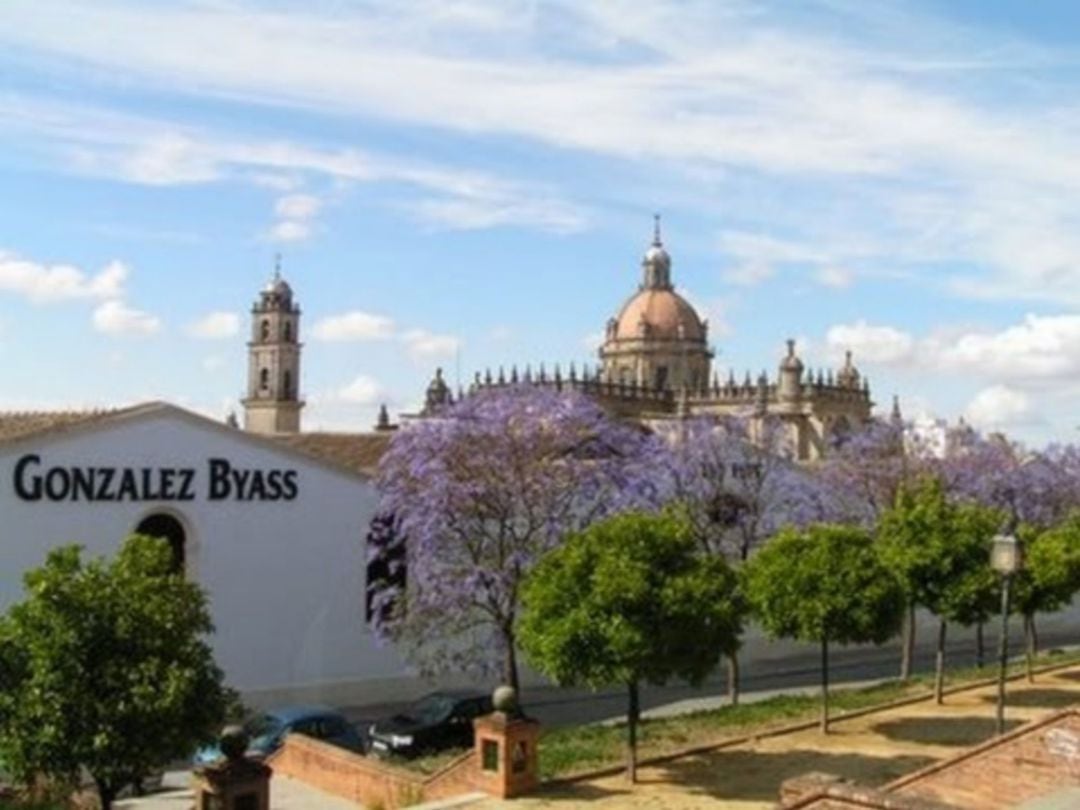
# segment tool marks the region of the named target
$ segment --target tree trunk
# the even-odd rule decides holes
[[[1024,615],[1024,621],[1025,647],[1025,656],[1026,676],[1028,683],[1033,683],[1034,679],[1033,662],[1035,650],[1034,629],[1034,619],[1033,615]]]
[[[943,688],[945,661],[945,648],[947,625],[946,620],[940,620],[935,665],[935,700],[938,705],[943,704]]]
[[[903,626],[900,678],[906,681],[911,677],[915,642],[915,604],[909,601],[906,619]]]
[[[640,714],[638,681],[634,680],[628,684],[628,746],[627,773],[628,779],[633,785],[636,781],[637,728]]]
[[[823,638],[821,644],[822,709],[821,714],[821,731],[824,735],[829,733],[829,675],[828,652],[828,643],[827,638]]]
[[[118,791],[110,784],[103,782],[94,777],[94,783],[97,789],[101,810],[111,810]]]
[[[984,665],[985,661],[984,627],[984,623],[980,621],[976,625],[976,634],[975,641],[976,647],[975,651],[976,659],[976,667],[981,669]]]
[[[504,662],[504,669],[503,674],[504,684],[513,687],[520,703],[520,690],[515,642],[516,640],[512,631],[503,629],[503,639],[506,649],[506,656]]]
[[[738,652],[731,654],[728,658],[728,694],[730,705],[735,706],[739,705],[740,675],[738,656]]]
[[[1032,645],[1033,655],[1037,657],[1040,651],[1039,638],[1036,623],[1036,614],[1031,614],[1031,625]]]

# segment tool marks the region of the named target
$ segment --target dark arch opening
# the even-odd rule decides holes
[[[269,339],[270,333],[270,324],[268,319],[264,319],[261,321],[260,332],[260,339],[265,342]]]
[[[180,521],[171,515],[163,513],[156,513],[148,516],[139,523],[134,531],[138,534],[164,539],[169,544],[172,555],[172,573],[184,574],[186,558],[186,533]]]

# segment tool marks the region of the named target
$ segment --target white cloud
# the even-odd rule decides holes
[[[384,340],[393,337],[395,330],[394,320],[385,316],[359,311],[353,311],[339,315],[327,317],[315,323],[312,330],[313,337],[318,340],[338,342],[347,341],[359,341]]]
[[[893,327],[872,325],[863,320],[859,320],[852,324],[834,325],[828,329],[825,340],[831,356],[835,358],[842,357],[845,350],[851,350],[858,361],[868,361],[874,363],[892,364],[904,362],[911,358],[916,344],[914,338],[909,334]]]
[[[221,167],[213,155],[207,153],[204,147],[187,137],[174,134],[164,134],[147,140],[123,158],[124,174],[136,182],[149,185],[173,185],[203,183],[218,179],[221,174]]]
[[[307,194],[291,194],[278,199],[275,205],[275,214],[282,219],[305,220],[311,219],[318,213],[322,206],[321,202],[317,197]]]
[[[0,139],[32,141],[34,152],[49,155],[48,168],[60,167],[76,173],[141,184],[186,184],[236,178],[264,187],[293,192],[275,202],[276,222],[264,234],[272,241],[298,241],[311,237],[323,201],[309,194],[295,193],[305,175],[328,178],[336,182],[389,183],[404,187],[411,195],[392,204],[425,222],[438,227],[469,230],[518,225],[560,234],[581,230],[589,220],[582,206],[566,201],[550,188],[456,166],[442,166],[387,154],[369,153],[353,147],[313,147],[289,141],[271,141],[198,129],[171,121],[151,119],[90,107],[9,96],[0,97],[0,117],[7,127]]]
[[[313,195],[296,193],[281,197],[276,201],[274,211],[278,220],[270,231],[269,236],[272,241],[287,242],[303,241],[310,237],[314,230],[314,221],[322,206],[322,201]]]
[[[980,377],[987,379],[1026,382],[1065,380],[1080,374],[1080,315],[1069,314],[1046,316],[1027,314],[1020,323],[996,331],[955,328],[936,331],[920,338],[890,326],[868,324],[865,320],[830,327],[825,337],[832,358],[840,358],[845,349],[853,349],[857,359],[888,365],[906,365],[928,372]]]
[[[1080,315],[1037,316],[1029,313],[1021,323],[997,332],[971,332],[955,336],[946,341],[932,340],[929,348],[933,350],[937,364],[944,368],[1012,379],[1063,378],[1080,373]]]
[[[190,336],[202,339],[221,339],[233,337],[240,331],[240,318],[236,313],[219,311],[209,313],[188,325],[186,331]]]
[[[312,230],[311,223],[286,220],[276,223],[271,229],[268,235],[272,241],[281,242],[292,242],[303,241],[310,237]]]
[[[428,359],[451,358],[458,352],[461,346],[461,340],[455,336],[434,334],[422,329],[413,329],[402,333],[401,338],[405,344],[410,355],[415,359]]]
[[[430,223],[460,230],[475,230],[492,228],[497,226],[530,225],[552,233],[573,233],[584,229],[587,219],[577,207],[555,199],[515,199],[516,193],[508,189],[493,189],[473,197],[445,197],[425,199],[406,206],[408,210]]]
[[[834,289],[844,289],[851,286],[854,280],[854,274],[846,268],[834,265],[825,265],[818,269],[816,276],[816,280],[822,285]]]
[[[1020,424],[1030,423],[1034,418],[1029,397],[1024,392],[1002,385],[996,385],[980,390],[965,409],[965,419],[981,429],[1004,429]]]
[[[145,336],[157,333],[161,328],[161,323],[158,318],[142,311],[131,308],[118,299],[102,302],[93,312],[92,321],[94,328],[98,331],[111,336]]]
[[[376,404],[385,391],[382,386],[375,378],[365,375],[359,375],[336,393],[335,399],[351,404],[364,405]]]
[[[95,275],[91,276],[76,266],[64,264],[47,265],[0,251],[0,290],[21,295],[36,303],[44,303],[74,299],[113,299],[123,295],[125,282],[129,274],[128,267],[117,261],[112,261]]]
[[[775,275],[775,268],[771,263],[756,261],[750,261],[725,269],[723,277],[729,283],[741,286],[755,286],[767,280]]]

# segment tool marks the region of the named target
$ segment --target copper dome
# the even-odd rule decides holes
[[[639,292],[625,304],[618,316],[614,337],[619,340],[634,339],[645,337],[663,339],[705,341],[705,326],[691,305],[671,289],[654,289],[646,288]],[[647,324],[643,334],[642,323]]]

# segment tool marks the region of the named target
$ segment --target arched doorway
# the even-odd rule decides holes
[[[173,569],[175,573],[183,574],[185,570],[186,554],[186,533],[182,524],[175,516],[165,513],[154,513],[144,518],[136,527],[135,533],[163,539],[168,542],[172,553]]]

